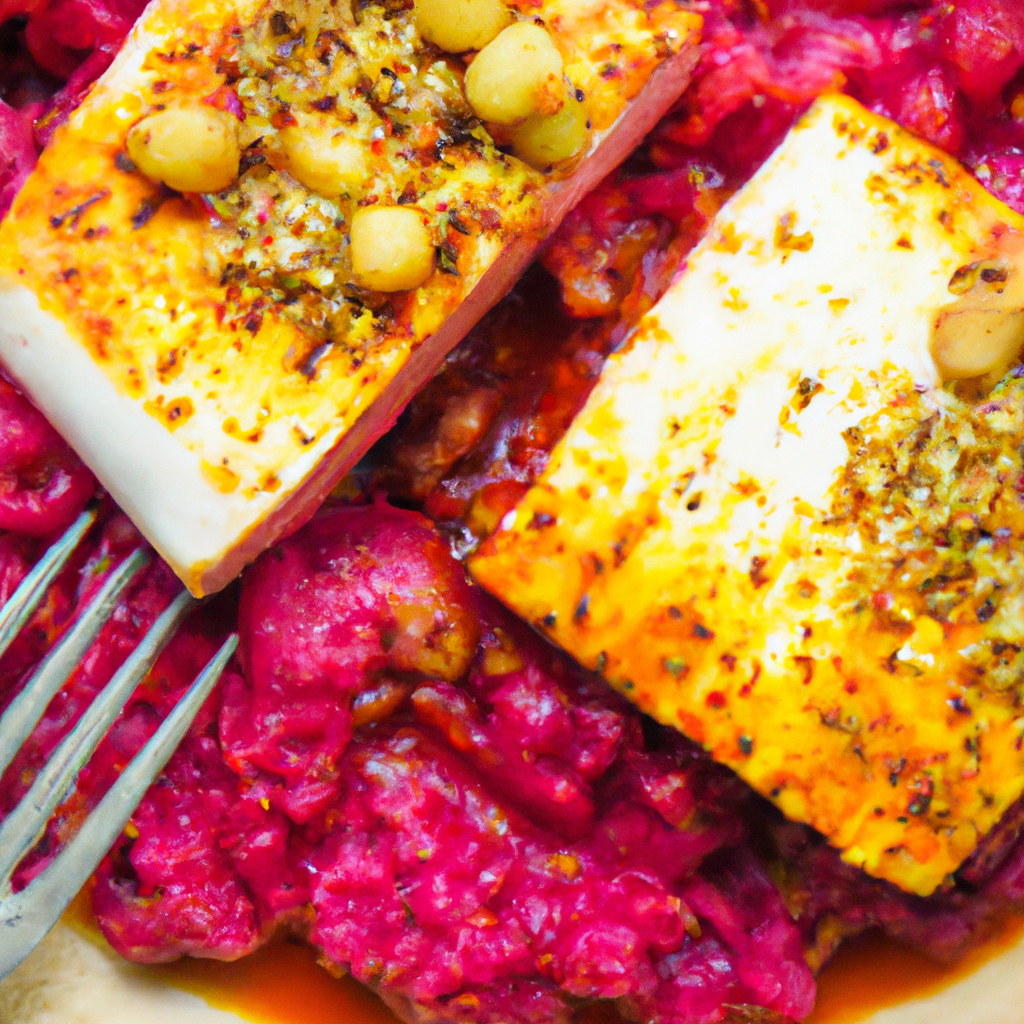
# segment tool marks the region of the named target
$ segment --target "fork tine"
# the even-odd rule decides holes
[[[7,768],[42,716],[47,706],[78,664],[111,614],[122,593],[134,577],[149,562],[149,556],[139,548],[111,573],[98,594],[56,647],[52,649],[0,720],[0,777]]]
[[[124,828],[137,805],[187,731],[197,712],[211,691],[237,646],[239,638],[233,633],[208,664],[157,731],[88,817],[77,834],[60,854],[25,890],[0,902],[0,980],[10,973],[47,934],[84,884]]]
[[[197,602],[187,593],[183,591],[161,615],[140,644],[82,716],[76,726],[53,753],[20,803],[0,825],[0,891],[7,882],[15,867],[43,832],[50,816],[63,798],[78,772],[93,754],[114,720],[184,618]]]
[[[5,652],[17,634],[35,610],[52,582],[82,538],[95,522],[97,515],[96,509],[84,510],[59,539],[51,545],[0,610],[0,657]]]

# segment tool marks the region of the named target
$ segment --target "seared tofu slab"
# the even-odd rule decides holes
[[[695,62],[701,20],[680,0],[599,0],[469,4],[481,17],[453,27],[437,4],[244,0],[156,0],[145,13],[118,59],[48,148],[0,230],[0,358],[195,594],[224,586],[258,552],[305,520],[348,468],[384,430],[463,334],[513,283],[544,236],[581,195],[617,163],[683,90]],[[476,57],[448,51],[482,46]]]
[[[1024,383],[1010,369],[1024,341],[1021,247],[1024,219],[990,196],[956,161],[843,96],[822,98],[746,187],[726,205],[667,293],[623,350],[610,358],[599,383],[538,481],[470,563],[477,580],[653,716],[697,740],[791,817],[819,829],[849,862],[920,895],[941,886],[1024,790],[1024,577],[1021,449],[1024,444]]]

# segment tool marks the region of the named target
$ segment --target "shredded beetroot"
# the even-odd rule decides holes
[[[235,957],[257,946],[278,921],[300,921],[323,952],[404,1011],[478,1022],[567,1020],[571,998],[617,999],[628,1015],[666,1021],[719,1021],[727,1003],[760,1005],[799,1019],[814,1001],[798,931],[762,865],[740,846],[747,838],[742,816],[756,798],[680,736],[651,726],[595,678],[572,666],[472,588],[426,519],[379,504],[328,512],[262,558],[244,583],[239,618],[245,671],[226,680],[218,719],[195,729],[133,819],[139,838],[124,840],[100,870],[94,906],[114,948],[137,961],[165,960],[180,955]],[[277,717],[260,701],[275,693]]]
[[[769,17],[759,21],[748,13],[754,6],[727,0],[714,0],[707,14],[704,55],[693,85],[656,133],[650,154],[659,167],[674,168],[697,156],[712,160],[739,185],[770,152],[809,103],[826,88],[843,88],[867,105],[965,160],[997,196],[1021,210],[1021,165],[1015,160],[1024,146],[1024,112],[1014,102],[1022,86],[1020,70],[1024,64],[1024,8],[1015,0],[973,0],[908,3],[879,0],[769,0]]]
[[[34,166],[36,159],[36,151],[32,133],[31,122],[25,119],[21,113],[0,100],[0,219],[4,215]]]
[[[0,377],[0,516],[0,529],[36,537],[51,535],[68,525],[96,490],[96,484],[91,474],[50,425],[9,382]]]

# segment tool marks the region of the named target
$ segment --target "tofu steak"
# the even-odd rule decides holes
[[[989,195],[956,161],[844,96],[820,99],[748,185],[726,205],[661,302],[615,356],[536,484],[470,562],[475,579],[656,718],[696,739],[790,817],[818,828],[851,864],[923,896],[942,886],[1024,789],[1024,560],[1019,549],[1024,532],[1024,382],[1012,371],[1024,341],[1023,218]]]
[[[541,3],[474,0],[455,24],[442,3],[327,3],[156,0],[146,11],[115,63],[49,146],[0,229],[0,358],[195,594],[215,592],[276,538],[303,522],[351,465],[388,426],[463,334],[512,284],[544,237],[575,202],[622,158],[682,92],[695,62],[701,20],[680,0],[545,0]]]

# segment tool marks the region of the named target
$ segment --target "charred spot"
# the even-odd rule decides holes
[[[709,640],[713,639],[715,635],[713,631],[710,630],[700,623],[695,623],[692,630],[694,638],[695,637],[702,640]]]
[[[244,174],[245,172],[258,165],[266,163],[266,153],[261,149],[263,139],[261,138],[245,149],[242,153],[239,165],[240,174]]]
[[[574,612],[574,621],[578,622],[585,618],[589,611],[589,607],[590,599],[589,594],[584,594],[578,604]]]
[[[928,160],[928,165],[933,172],[934,180],[940,184],[944,188],[950,188],[950,183],[946,175],[946,168],[942,161],[933,158]]]
[[[110,197],[110,190],[104,189],[61,214],[50,217],[49,222],[52,229],[58,229],[66,224],[73,229],[77,228],[83,214],[92,206]]]
[[[471,230],[461,218],[457,210],[451,210],[448,214],[448,223],[451,228],[464,236],[470,236]]]
[[[812,681],[815,669],[815,659],[808,656],[795,656],[793,660],[800,671],[802,675],[801,681],[804,686],[809,685]]]
[[[419,192],[414,182],[408,181],[404,186],[397,198],[398,205],[407,205],[416,202],[419,197]]]
[[[308,354],[299,367],[299,372],[310,381],[316,377],[318,366],[321,361],[333,347],[333,343],[329,341],[317,346]]]
[[[389,20],[399,16],[406,11],[412,10],[414,6],[414,0],[352,0],[352,6],[353,14],[357,22],[361,22],[363,13],[368,7],[381,7],[384,18]]]
[[[278,130],[297,125],[297,119],[291,114],[289,102],[278,100],[278,108],[271,116],[270,120],[273,127]]]
[[[438,265],[438,267],[442,273],[453,276],[459,276],[459,271],[457,266],[457,262],[459,253],[457,248],[450,242],[445,240],[435,247]]]
[[[168,191],[162,190],[155,195],[146,197],[142,200],[130,219],[133,230],[138,230],[147,224],[158,211],[168,197]]]
[[[759,589],[770,582],[770,578],[764,572],[769,560],[761,556],[754,556],[751,560],[749,572],[749,576],[755,588]]]
[[[960,715],[970,716],[972,713],[971,709],[962,696],[958,695],[955,697],[947,700],[947,704]]]
[[[293,25],[291,20],[285,12],[278,10],[271,15],[270,22],[270,26],[272,33],[276,36],[283,36],[293,32]]]
[[[216,67],[217,73],[223,76],[227,85],[233,85],[241,78],[241,74],[236,55],[226,55],[219,58]]]

